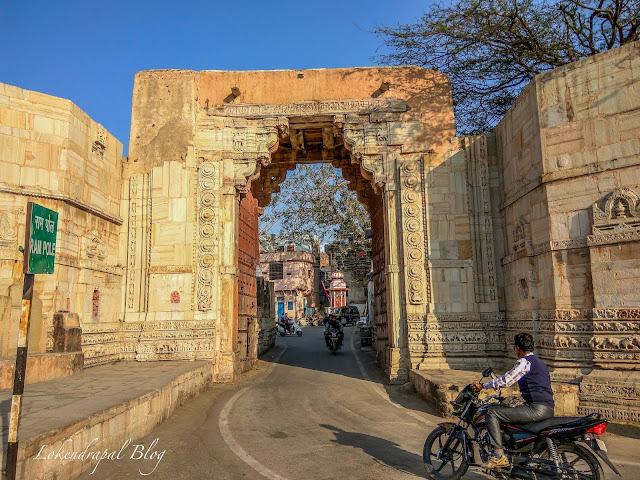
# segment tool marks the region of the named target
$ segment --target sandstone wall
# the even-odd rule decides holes
[[[0,83],[0,308],[2,316],[0,355],[14,355],[22,285],[22,255],[17,248],[23,244],[27,201],[32,200],[59,213],[55,273],[50,275],[36,275],[34,296],[41,303],[32,316],[29,352],[42,353],[52,346],[51,332],[53,314],[60,309],[78,313],[83,328],[87,334],[87,364],[91,364],[93,355],[90,333],[96,324],[118,322],[121,310],[121,282],[123,270],[118,258],[118,238],[123,221],[120,215],[122,144],[70,101]]]
[[[640,379],[636,374],[612,374],[611,370],[635,370],[640,359],[640,294],[637,287],[640,282],[640,66],[640,43],[637,42],[537,76],[528,86],[495,130],[498,143],[498,160],[493,168],[501,174],[502,190],[500,207],[504,223],[503,239],[506,250],[502,259],[508,343],[516,331],[535,331],[539,354],[553,366],[557,379],[582,381],[580,389],[581,412],[599,411],[619,420],[640,422]],[[615,398],[618,406],[603,407],[606,397]]]

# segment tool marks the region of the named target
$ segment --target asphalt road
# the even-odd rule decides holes
[[[257,369],[245,375],[233,385],[218,385],[182,406],[167,420],[146,437],[136,442],[140,458],[102,461],[92,474],[88,472],[79,478],[112,480],[134,478],[235,480],[239,479],[302,480],[396,480],[425,478],[421,455],[423,443],[430,430],[442,420],[431,415],[424,401],[416,394],[407,393],[400,386],[385,386],[380,372],[373,364],[373,356],[355,349],[352,337],[358,330],[346,327],[345,346],[336,356],[325,350],[321,327],[305,327],[303,337],[288,336],[278,339],[277,347],[265,355]],[[623,471],[623,479],[637,479],[638,466],[626,465]],[[470,470],[464,480],[487,479],[485,475]],[[607,478],[615,478],[608,471]]]

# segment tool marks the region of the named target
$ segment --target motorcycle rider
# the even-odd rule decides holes
[[[330,314],[327,321],[325,325],[325,330],[324,334],[325,336],[325,341],[328,347],[330,344],[330,329],[335,328],[338,333],[338,346],[343,345],[344,333],[342,330],[342,325],[333,314]]]
[[[280,318],[278,324],[283,327],[285,334],[290,332],[290,320],[287,313],[284,313]]]
[[[482,467],[488,469],[509,467],[509,461],[504,453],[500,423],[531,423],[554,417],[554,403],[548,366],[533,353],[534,341],[531,335],[523,332],[515,335],[514,342],[515,353],[518,358],[513,368],[504,375],[485,383],[473,382],[472,387],[474,391],[491,388],[495,390],[499,388],[508,387],[517,382],[525,404],[515,407],[495,406],[488,408],[485,419],[487,428],[494,451],[492,456]]]

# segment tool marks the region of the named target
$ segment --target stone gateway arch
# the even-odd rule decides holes
[[[15,351],[22,276],[20,246],[28,199],[60,212],[55,273],[36,280],[30,352],[45,354],[52,347],[54,317],[59,327],[72,317],[80,325],[85,366],[119,360],[205,359],[217,381],[229,381],[254,364],[263,330],[261,326],[269,286],[255,275],[259,262],[257,218],[289,171],[302,163],[329,162],[340,170],[372,217],[375,352],[388,381],[396,384],[436,370],[484,368],[488,363],[501,370],[512,364],[512,336],[523,330],[534,334],[537,354],[551,367],[555,390],[564,411],[597,412],[617,421],[640,422],[640,97],[640,45],[636,42],[535,77],[491,134],[456,138],[449,78],[437,72],[413,67],[228,72],[220,71],[157,70],[140,72],[135,77],[129,158],[122,156],[122,144],[71,102],[0,83],[0,356]]]
[[[498,310],[493,274],[493,301],[488,294],[482,314],[473,296],[473,273],[470,225],[456,225],[456,215],[466,215],[464,169],[441,170],[451,151],[455,128],[448,78],[438,73],[415,67],[290,71],[230,72],[150,71],[137,74],[134,92],[131,153],[125,169],[132,198],[134,188],[141,203],[148,205],[147,223],[130,218],[129,243],[150,237],[147,260],[141,244],[140,255],[129,255],[126,320],[153,311],[147,291],[168,299],[169,291],[163,293],[160,278],[173,277],[165,289],[176,283],[188,289],[184,312],[194,324],[215,325],[215,346],[211,356],[219,366],[219,378],[232,378],[239,367],[237,331],[248,332],[254,316],[251,287],[255,280],[257,229],[245,228],[256,223],[259,208],[269,204],[271,194],[298,163],[330,162],[340,169],[372,216],[375,283],[375,320],[379,359],[391,382],[406,382],[411,366],[441,364],[445,338],[427,348],[427,316],[436,312],[470,314],[479,321],[489,321]],[[432,277],[442,277],[448,268],[470,280],[454,292],[453,302]],[[438,241],[449,250],[430,256],[429,222],[443,223]],[[472,346],[468,338],[467,349],[459,355],[484,358],[487,340]],[[486,250],[493,260],[493,242],[490,228],[481,239],[490,243]],[[184,351],[199,348],[195,339],[183,339]],[[451,344],[452,354],[461,344],[458,336]],[[457,193],[449,188],[452,180],[461,187]],[[140,290],[138,279],[146,279],[148,286]],[[181,178],[181,186],[174,185],[173,175]],[[437,207],[447,205],[447,213]],[[502,350],[502,343],[492,349]]]

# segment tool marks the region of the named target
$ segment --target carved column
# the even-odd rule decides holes
[[[218,312],[216,344],[216,381],[232,381],[239,367],[238,344],[238,251],[237,246],[239,235],[240,199],[242,194],[250,190],[252,181],[259,178],[261,167],[271,163],[271,155],[278,147],[278,128],[284,128],[285,119],[270,118],[252,119],[210,115],[199,117],[196,139],[199,155],[220,159],[214,162],[204,162],[200,169],[200,204],[202,208],[199,218],[201,233],[199,253],[198,304],[200,311],[212,309]],[[215,245],[220,255],[217,259],[207,250]],[[209,206],[217,206],[216,212],[210,210]],[[219,276],[211,262],[218,266]],[[205,229],[206,238],[201,237]],[[214,292],[213,296],[207,295],[210,291]],[[214,178],[220,178],[217,184]],[[213,229],[217,223],[218,230]]]
[[[386,373],[391,384],[405,383],[408,379],[407,361],[406,334],[402,336],[402,309],[401,298],[405,296],[401,292],[401,270],[398,239],[399,237],[397,211],[398,205],[397,193],[395,183],[387,183],[384,188],[383,198],[386,239],[385,243],[386,259],[385,272],[387,303],[387,316],[389,327],[389,346],[387,350],[387,356]]]
[[[221,238],[220,261],[220,274],[219,307],[220,315],[218,324],[217,347],[217,381],[233,381],[236,368],[237,327],[238,317],[238,266],[237,249],[239,206],[240,196],[234,185],[225,182],[221,188],[220,213],[220,230]],[[223,161],[227,166],[232,161],[227,159]]]
[[[139,320],[139,315],[127,315],[127,313],[138,313],[147,311],[148,289],[148,271],[150,231],[149,192],[149,174],[133,174],[129,179],[129,201],[128,224],[127,255],[127,267],[125,283],[125,320],[135,321]]]

